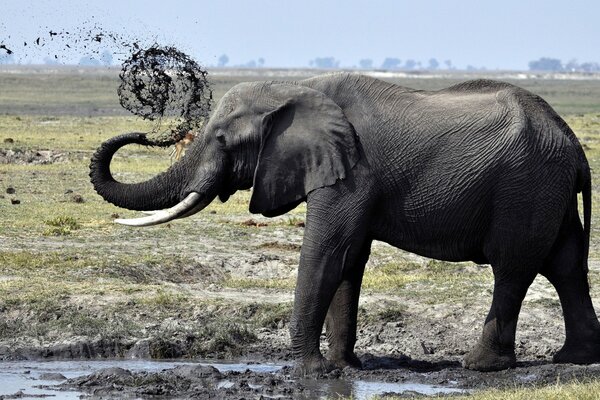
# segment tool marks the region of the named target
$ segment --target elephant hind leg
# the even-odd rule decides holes
[[[558,363],[571,363],[586,364],[600,362],[600,324],[594,310],[589,292],[585,254],[585,235],[577,214],[571,213],[565,220],[552,250],[541,272],[557,290],[563,311],[565,323],[566,340],[561,350],[556,353],[553,360]]]
[[[484,325],[483,333],[478,343],[466,356],[463,362],[465,368],[481,371],[494,371],[514,367],[516,360],[514,345],[517,322],[522,302],[530,285],[533,281],[537,273],[537,268],[530,263],[517,263],[513,262],[508,265],[501,264],[493,265],[495,281],[492,304]]]

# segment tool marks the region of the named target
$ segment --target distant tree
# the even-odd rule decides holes
[[[373,60],[371,59],[363,59],[359,60],[359,65],[361,69],[372,69],[373,67]]]
[[[81,57],[78,63],[79,65],[86,66],[97,66],[101,65],[100,61],[96,59],[92,56],[91,55],[87,55],[82,57]]]
[[[382,69],[387,70],[396,70],[400,68],[401,60],[397,58],[392,58],[388,57],[390,58],[385,58],[381,66]]]
[[[244,67],[249,68],[256,68],[257,64],[255,60],[252,60],[248,61],[245,65],[244,63]]]
[[[337,60],[333,57],[317,57],[309,62],[309,65],[317,68],[324,69],[331,69],[338,68],[339,66],[339,61]]]
[[[576,59],[570,59],[564,66],[564,68],[566,71],[573,72],[580,70],[580,67]]]
[[[439,66],[439,63],[436,58],[430,58],[428,64],[428,69],[432,70],[436,70]]]
[[[259,57],[257,61],[259,67],[263,67],[265,63],[265,59],[263,57]]]
[[[452,64],[452,61],[450,60],[445,60],[444,63],[445,64],[447,69],[452,69],[454,68]]]
[[[219,57],[217,66],[220,67],[224,67],[228,64],[229,60],[229,57],[225,54],[224,54]]]
[[[408,70],[413,70],[417,66],[417,62],[416,61],[412,59],[407,59],[405,63],[404,68]]]
[[[600,64],[596,62],[587,62],[583,63],[579,66],[581,71],[586,72],[600,72]]]
[[[101,53],[100,58],[100,60],[103,65],[108,66],[112,65],[113,63],[113,56],[112,52],[108,51],[109,50],[105,50]]]
[[[59,64],[58,59],[54,57],[46,56],[43,60],[45,65],[55,65]]]
[[[563,70],[562,63],[560,59],[549,58],[547,57],[543,57],[539,59],[529,62],[529,69],[535,71],[559,71]]]

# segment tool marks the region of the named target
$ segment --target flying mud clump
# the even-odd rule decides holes
[[[166,125],[168,129],[165,137],[159,137],[154,144],[166,146],[183,139],[189,131],[198,132],[202,129],[203,122],[208,118],[212,101],[212,93],[207,77],[207,71],[187,55],[173,47],[163,47],[156,44],[148,48],[135,51],[130,58],[123,62],[120,77],[121,81],[118,91],[120,103],[123,107],[139,117],[156,122],[153,133],[157,132]]]

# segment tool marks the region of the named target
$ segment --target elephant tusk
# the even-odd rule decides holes
[[[153,215],[158,213],[162,211],[163,210],[154,210],[150,211],[140,211],[144,214],[149,215]]]
[[[188,214],[189,210],[196,209],[201,197],[200,193],[192,192],[186,198],[176,205],[168,209],[155,211],[151,214],[144,217],[128,219],[115,219],[114,222],[119,224],[131,226],[151,226],[167,222],[177,218],[185,214]]]

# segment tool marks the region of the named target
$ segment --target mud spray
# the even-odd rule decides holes
[[[152,133],[157,134],[167,126],[166,137],[158,137],[154,143],[158,145],[169,145],[182,139],[188,131],[198,132],[202,129],[202,125],[209,115],[212,101],[212,94],[207,77],[207,71],[187,55],[173,47],[162,47],[155,44],[148,48],[135,51],[130,58],[123,63],[120,75],[121,82],[118,91],[120,103],[125,109],[142,118],[157,122]]]
[[[107,52],[121,55],[130,54],[122,64],[118,92],[120,103],[127,110],[143,119],[155,122],[148,139],[153,145],[168,146],[182,139],[189,132],[199,133],[210,112],[212,101],[212,92],[207,76],[207,71],[188,55],[172,46],[161,46],[154,41],[143,38],[132,38],[128,36],[108,31],[92,21],[88,21],[81,27],[72,30],[46,28],[46,32],[30,40],[25,40],[18,46],[12,41],[10,47],[4,40],[0,40],[0,56],[11,56],[18,60],[25,59],[33,55],[46,55],[46,64],[60,64],[62,60],[80,56],[91,58],[100,57]]]

